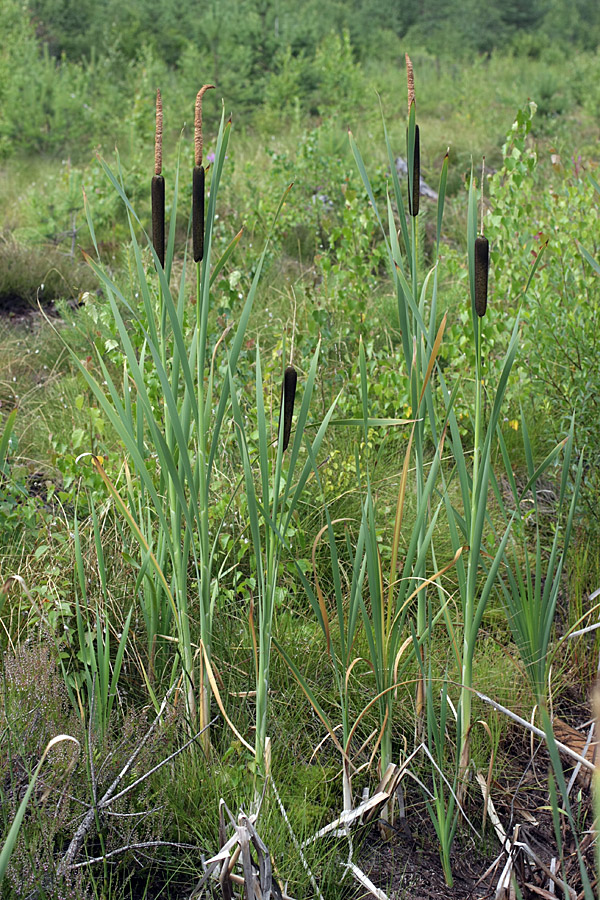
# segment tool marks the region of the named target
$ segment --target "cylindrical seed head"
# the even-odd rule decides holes
[[[204,219],[205,197],[205,169],[201,166],[195,166],[193,172],[192,212],[193,257],[195,262],[203,260],[204,242],[204,228],[205,224]]]
[[[291,431],[294,406],[297,381],[297,373],[294,367],[290,365],[285,370],[282,389],[282,402],[280,412],[280,431],[281,429],[281,416],[283,413],[283,425],[282,448],[283,453],[287,448],[289,443]]]
[[[164,269],[165,251],[165,182],[162,175],[154,175],[152,179],[151,188],[152,224],[152,242],[161,265]]]
[[[416,124],[415,129],[414,152],[412,172],[412,186],[409,181],[409,212],[411,216],[417,216],[419,212],[420,194],[420,141],[419,126]]]
[[[478,316],[482,317],[486,314],[487,304],[489,262],[489,243],[486,237],[480,235],[475,239],[474,256],[474,276],[475,298],[475,309]]]

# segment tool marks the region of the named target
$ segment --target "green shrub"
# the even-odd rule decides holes
[[[600,384],[595,363],[597,342],[600,290],[598,276],[582,257],[578,247],[583,247],[596,259],[600,250],[597,228],[600,198],[585,174],[588,163],[580,157],[567,160],[555,154],[540,163],[528,138],[536,105],[531,104],[519,113],[504,149],[505,162],[502,170],[490,180],[491,212],[487,219],[486,232],[490,240],[495,284],[494,295],[505,307],[507,324],[513,319],[528,277],[528,269],[548,240],[548,250],[529,288],[523,312],[522,349],[517,365],[520,397],[527,396],[530,404],[529,416],[542,423],[547,438],[557,440],[568,433],[571,416],[575,410],[575,439],[577,455],[584,453],[583,497],[593,518],[597,520],[596,499],[600,490],[599,470],[600,418],[598,403]]]

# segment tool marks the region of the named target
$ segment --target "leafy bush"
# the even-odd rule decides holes
[[[548,438],[559,439],[568,433],[572,415],[575,410],[575,438],[578,455],[584,453],[583,497],[587,499],[590,513],[596,518],[596,499],[600,490],[599,470],[600,420],[598,405],[600,386],[596,364],[600,287],[598,276],[581,255],[580,246],[596,258],[600,249],[597,224],[600,198],[593,184],[586,176],[587,163],[581,159],[564,160],[554,153],[540,164],[528,138],[536,106],[530,104],[519,113],[504,149],[505,162],[502,170],[490,180],[491,211],[487,218],[486,233],[490,240],[495,284],[494,294],[505,306],[507,323],[513,318],[528,277],[528,268],[548,241],[548,249],[530,286],[523,311],[522,350],[518,363],[521,397],[527,396],[531,409],[529,414],[541,423]]]

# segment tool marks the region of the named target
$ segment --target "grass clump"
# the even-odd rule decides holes
[[[21,243],[9,236],[0,239],[0,312],[4,314],[23,314],[36,309],[39,303],[44,307],[52,306],[56,301],[65,300],[77,303],[82,294],[93,289],[95,282],[88,268],[84,263],[57,250],[46,246],[33,246]]]

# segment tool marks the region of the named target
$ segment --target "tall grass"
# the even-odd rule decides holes
[[[521,427],[527,470],[527,483],[521,488],[517,486],[506,444],[499,432],[499,438],[506,476],[516,513],[516,519],[511,539],[512,555],[508,556],[501,572],[501,586],[509,625],[534,695],[540,707],[546,705],[549,687],[548,678],[552,657],[549,651],[566,556],[569,548],[583,470],[583,454],[576,468],[574,484],[570,486],[575,420],[573,416],[569,433],[563,444],[554,449],[541,467],[535,467],[526,420],[521,414]],[[557,495],[543,487],[542,475],[563,449],[563,458]],[[544,521],[550,516],[553,524],[546,526],[550,533],[545,535]],[[495,484],[496,497],[500,496],[499,486]]]
[[[117,696],[117,691],[129,635],[133,606],[129,610],[117,642],[116,654],[111,651],[111,630],[108,618],[108,606],[109,600],[104,551],[96,509],[92,506],[91,514],[97,563],[102,595],[102,605],[95,605],[95,628],[90,623],[92,604],[88,594],[86,574],[82,550],[79,521],[74,519],[74,535],[75,565],[79,591],[75,598],[75,608],[76,628],[79,645],[78,657],[83,667],[83,683],[90,716],[102,740],[107,733],[112,710]],[[69,684],[69,678],[64,679],[70,694],[77,694],[77,703],[73,704],[83,710],[83,705],[77,685],[72,689]]]

